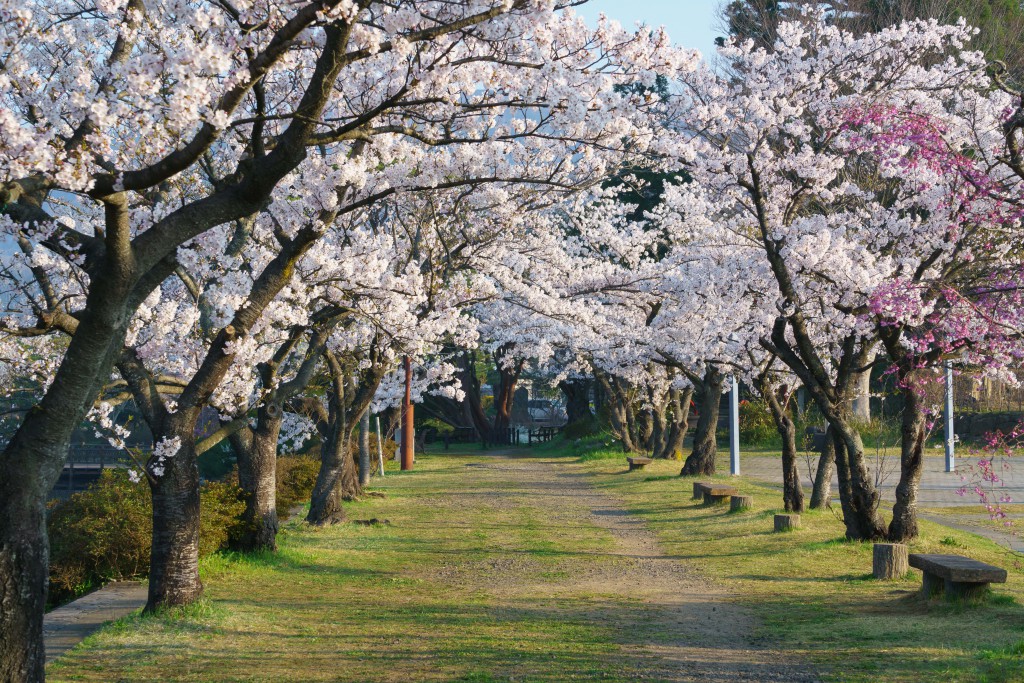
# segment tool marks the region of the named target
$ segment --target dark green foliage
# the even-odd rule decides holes
[[[596,419],[590,418],[576,421],[565,426],[563,433],[566,439],[571,440],[577,439],[597,434],[601,428]]]
[[[51,504],[48,526],[50,545],[50,603],[60,604],[109,581],[144,577],[148,573],[152,528],[150,491],[146,482],[132,483],[125,470],[107,470],[103,472],[99,480],[86,491],[72,495],[68,500]],[[201,489],[200,556],[208,555],[224,547],[244,508],[239,488],[229,483],[207,482]]]
[[[294,455],[292,456],[279,456],[277,460],[276,481],[276,506],[278,517],[284,519],[292,508],[309,501],[312,493],[320,465],[319,458],[309,455]]]
[[[780,440],[777,428],[767,405],[761,398],[756,400],[740,402],[739,409],[740,440],[744,445],[757,446],[768,446],[776,444]]]

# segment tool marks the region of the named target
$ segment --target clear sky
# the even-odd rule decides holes
[[[638,21],[651,26],[665,26],[674,43],[689,48],[699,49],[705,56],[714,54],[714,38],[722,33],[714,28],[717,24],[716,12],[723,0],[590,0],[585,4],[575,9],[593,24],[600,12],[630,28]]]

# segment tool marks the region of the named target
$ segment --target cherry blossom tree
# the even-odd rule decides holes
[[[694,56],[670,50],[662,33],[631,35],[608,23],[591,33],[570,13],[557,13],[557,4],[512,1],[383,3],[321,0],[296,4],[111,3],[85,14],[73,3],[5,3],[0,7],[3,99],[0,122],[5,232],[30,241],[30,252],[48,251],[79,270],[80,297],[50,300],[41,323],[69,334],[68,347],[37,409],[27,414],[0,457],[0,566],[7,577],[0,600],[12,606],[0,618],[0,672],[12,681],[43,679],[41,627],[46,575],[43,501],[64,460],[72,431],[89,409],[119,357],[136,310],[178,267],[181,248],[215,227],[248,220],[294,195],[330,214],[344,215],[410,187],[439,187],[455,179],[515,179],[524,163],[555,187],[602,175],[607,157],[586,153],[579,140],[601,141],[600,150],[645,144],[645,134],[631,122],[642,100],[613,92],[618,80],[652,80],[655,68],[680,68]],[[242,310],[214,336],[203,372],[211,379],[185,387],[177,411],[168,415],[169,433],[188,434],[214,384],[229,371],[234,348],[242,345],[261,312]],[[286,223],[278,256],[303,250],[334,222],[312,214]],[[445,143],[461,150],[437,164],[426,149]],[[359,146],[369,146],[383,167],[365,162]],[[188,601],[196,592],[187,590],[165,602]]]

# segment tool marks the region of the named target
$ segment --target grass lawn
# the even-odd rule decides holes
[[[720,580],[738,601],[752,606],[762,619],[763,636],[781,641],[782,647],[818,665],[825,679],[840,681],[1024,681],[1024,565],[994,542],[922,520],[920,539],[911,546],[911,552],[962,554],[1009,569],[1008,583],[996,586],[986,605],[958,605],[920,599],[916,594],[922,575],[914,569],[903,581],[879,582],[871,578],[871,545],[846,542],[841,521],[830,511],[804,513],[800,530],[781,534],[772,533],[772,515],[782,511],[779,491],[742,478],[716,477],[755,497],[752,511],[733,514],[721,509],[710,509],[689,500],[693,479],[680,480],[678,462],[658,461],[640,472],[624,475],[619,461],[597,458],[584,465],[602,487],[620,497],[629,511],[642,517],[661,540],[666,552],[684,558]]]
[[[609,531],[591,523],[560,524],[546,504],[517,488],[513,475],[481,468],[488,456],[421,456],[415,471],[374,481],[388,495],[349,505],[351,519],[387,518],[391,526],[342,525],[318,530],[296,522],[285,524],[277,555],[217,555],[201,565],[207,596],[199,605],[151,617],[132,616],[114,623],[47,668],[50,681],[497,681],[638,680],[638,664],[627,656],[638,640],[658,641],[657,629],[644,627],[645,606],[624,596],[596,594],[575,581],[584,570],[617,562]],[[645,470],[626,474],[622,457],[550,465],[571,472],[646,521],[667,554],[699,568],[760,617],[759,635],[797,659],[813,663],[827,681],[1024,681],[1024,571],[993,542],[926,522],[912,551],[963,553],[1010,569],[1010,578],[985,605],[959,605],[922,601],[915,595],[921,576],[914,569],[904,581],[880,583],[870,579],[871,546],[842,541],[842,523],[830,512],[804,514],[802,529],[786,534],[770,533],[779,492],[743,479],[730,480],[755,498],[755,509],[737,514],[692,503],[690,480],[679,480],[677,462],[656,462]],[[533,451],[548,458],[571,450],[556,443]],[[623,614],[636,623],[623,630]],[[567,497],[567,508],[583,505]]]

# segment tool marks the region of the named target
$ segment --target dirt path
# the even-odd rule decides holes
[[[488,559],[475,562],[453,561],[443,569],[453,583],[502,596],[509,606],[541,596],[556,600],[576,616],[613,625],[624,666],[636,671],[636,680],[724,682],[751,681],[815,681],[818,677],[783,654],[768,648],[754,638],[756,621],[748,611],[730,602],[718,587],[678,559],[666,555],[642,520],[625,512],[620,502],[589,484],[587,476],[566,462],[499,456],[490,462],[466,464],[473,470],[474,488],[452,493],[452,509],[468,509],[481,502],[509,510],[526,505],[545,511],[545,527],[555,540],[560,531],[594,526],[612,536],[611,550],[594,553],[570,553],[558,563],[565,580],[551,581],[529,557],[514,551],[493,553]]]

